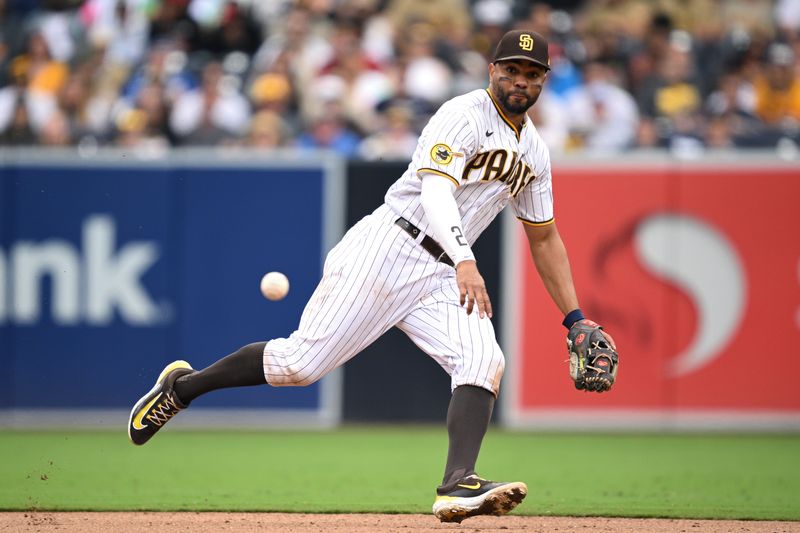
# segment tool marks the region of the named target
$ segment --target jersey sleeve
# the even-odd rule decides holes
[[[419,156],[416,172],[418,178],[426,173],[440,175],[449,179],[458,187],[467,161],[474,153],[476,149],[474,128],[465,112],[444,106],[429,120],[420,137]]]
[[[541,145],[537,151],[536,164],[533,165],[535,177],[511,202],[515,215],[524,224],[537,226],[549,224],[554,221],[554,214],[551,167],[549,153],[545,146]]]

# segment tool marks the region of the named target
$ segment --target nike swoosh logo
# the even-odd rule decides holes
[[[161,397],[161,393],[160,393],[155,397],[139,411],[139,413],[134,417],[132,425],[135,430],[142,430],[148,426],[141,423],[144,416],[148,411],[153,404]]]
[[[486,134],[487,138],[488,137],[492,136],[494,132],[492,131],[487,131]]]
[[[459,484],[456,486],[468,489],[475,490],[479,489],[481,486],[481,484],[480,483],[476,483],[473,485]]]

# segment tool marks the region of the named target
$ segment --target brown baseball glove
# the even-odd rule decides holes
[[[618,355],[615,344],[611,336],[604,332],[601,326],[588,319],[583,319],[574,323],[570,329],[566,339],[569,355],[570,376],[574,382],[576,389],[588,391],[601,392],[608,391],[615,383],[618,367]]]

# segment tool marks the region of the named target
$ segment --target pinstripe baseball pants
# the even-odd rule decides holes
[[[303,386],[313,383],[360,352],[391,327],[396,326],[407,334],[415,344],[437,361],[451,377],[451,388],[463,385],[479,386],[497,394],[505,363],[489,318],[480,319],[476,310],[469,316],[460,304],[454,268],[437,261],[405,232],[394,223],[398,216],[384,204],[353,226],[327,256],[321,281],[304,309],[298,329],[287,338],[273,339],[265,345],[263,364],[267,382],[274,386]]]

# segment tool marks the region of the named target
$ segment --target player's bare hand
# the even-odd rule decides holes
[[[492,308],[490,299],[483,279],[478,270],[475,260],[467,260],[459,263],[456,268],[456,279],[460,294],[460,303],[462,306],[466,305],[467,314],[471,314],[476,304],[480,319],[485,316],[492,317]]]

